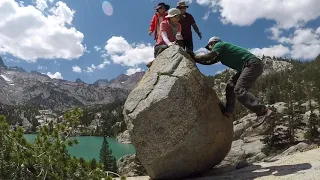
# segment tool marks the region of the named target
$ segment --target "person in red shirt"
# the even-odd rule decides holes
[[[166,17],[164,17],[168,14],[166,13],[170,8],[170,6],[162,2],[161,2],[155,7],[154,7],[156,10],[156,12],[153,17],[150,23],[149,32],[150,37],[154,31],[154,38],[156,41],[159,34],[160,30],[160,25],[162,21],[166,20]]]
[[[202,35],[193,17],[190,13],[186,12],[189,7],[184,1],[179,1],[177,4],[177,8],[180,9],[181,13],[181,17],[179,23],[181,24],[182,28],[182,34],[184,41],[183,39],[184,44],[184,48],[186,48],[186,50],[194,52],[193,51],[193,40],[191,26],[192,26],[195,31],[198,35],[201,41],[202,37]]]
[[[175,44],[181,44],[177,41],[181,41],[183,40],[181,32],[181,25],[179,24],[180,14],[181,14],[180,10],[175,8],[171,8],[168,12],[168,14],[166,17],[167,19],[160,23],[160,33],[157,39],[156,44],[154,48],[154,58],[155,58],[165,49]],[[147,67],[151,67],[152,61],[147,64]]]

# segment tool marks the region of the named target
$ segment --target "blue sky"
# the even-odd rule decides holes
[[[152,59],[154,41],[152,36],[148,35],[150,21],[155,11],[153,7],[159,2],[166,2],[172,7],[176,6],[177,0],[165,0],[161,1],[141,0],[132,1],[124,0],[109,0],[113,8],[113,13],[110,17],[102,11],[102,0],[26,0],[22,1],[6,0],[0,0],[0,15],[4,20],[0,24],[0,52],[7,66],[19,66],[28,71],[35,70],[49,75],[53,78],[61,78],[72,81],[79,78],[88,83],[92,83],[98,79],[112,79],[119,75],[137,71],[146,70],[145,63]],[[320,7],[320,0],[307,0],[303,1],[291,0],[282,0],[257,1],[244,0],[235,2],[231,0],[188,0],[192,3],[187,11],[193,15],[203,36],[201,41],[195,32],[193,35],[195,51],[200,52],[211,36],[218,36],[223,40],[245,47],[257,55],[284,56],[304,60],[314,59],[320,52],[320,12],[317,7]],[[226,68],[220,64],[210,66],[198,65],[202,73],[212,75]]]

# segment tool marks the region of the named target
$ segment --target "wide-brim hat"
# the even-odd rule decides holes
[[[209,50],[210,49],[208,49],[211,42],[221,42],[221,39],[218,37],[214,37],[216,36],[212,37],[211,37],[208,42],[206,46],[204,47]]]
[[[159,2],[161,3],[157,3],[159,4],[153,8],[157,10],[160,8],[163,7],[165,7],[165,8],[167,12],[170,8],[170,5],[166,4],[162,2]]]
[[[177,7],[175,8],[184,7],[189,8],[189,7],[186,3],[185,1],[180,1],[177,3]]]
[[[172,9],[169,9],[168,13],[166,17],[166,18],[170,18],[181,14],[181,11],[179,9],[175,8],[170,8]]]

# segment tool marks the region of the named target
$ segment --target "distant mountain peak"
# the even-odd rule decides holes
[[[28,72],[21,67],[15,66],[13,67],[9,67],[9,70],[17,71],[22,72]]]
[[[99,79],[92,84],[96,85],[108,85],[109,81],[106,79]]]
[[[45,77],[49,77],[50,78],[49,76],[43,73],[37,72],[39,71],[32,70],[29,72],[35,74]]]
[[[74,81],[77,83],[86,83],[83,81],[79,78],[78,78]]]
[[[0,58],[0,67],[4,68],[5,69],[9,68],[4,64],[4,63],[1,57]]]

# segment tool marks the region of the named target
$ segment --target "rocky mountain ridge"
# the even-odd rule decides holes
[[[18,67],[7,67],[0,57],[0,103],[7,105],[21,105],[26,104],[30,106],[45,109],[62,110],[80,106],[86,106],[98,104],[106,104],[114,102],[118,100],[124,100],[136,84],[141,78],[144,72],[139,72],[129,76],[122,74],[116,78],[109,81],[106,80],[98,81],[92,84],[88,84],[79,79],[75,82],[56,79],[52,79],[48,76],[35,71],[27,72],[23,69]]]

